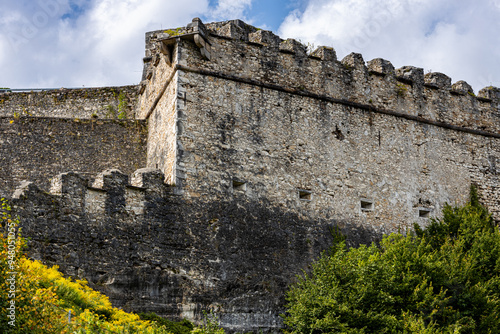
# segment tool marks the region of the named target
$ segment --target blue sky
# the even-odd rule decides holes
[[[251,5],[242,13],[247,17],[251,19],[253,25],[260,27],[264,27],[269,30],[277,31],[283,21],[289,13],[295,10],[299,10],[304,7],[307,1],[268,0],[260,0],[256,1],[252,1]],[[218,1],[213,0],[209,2],[215,7]]]
[[[238,18],[258,27],[270,30],[284,38],[296,38],[309,45],[325,45],[334,47],[340,60],[351,52],[360,52],[366,61],[380,57],[391,61],[395,67],[410,65],[424,68],[425,72],[433,71],[448,74],[453,81],[466,80],[476,91],[488,85],[500,86],[500,0],[266,0],[18,0],[0,0],[0,86],[16,88],[81,87],[136,84],[140,81],[144,51],[144,33],[152,30],[183,26],[190,22],[193,17],[201,17],[205,22],[218,21]]]

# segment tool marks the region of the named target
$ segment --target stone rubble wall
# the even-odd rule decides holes
[[[334,48],[322,46],[311,52],[302,44],[292,39],[284,40],[268,31],[259,30],[238,20],[202,25],[210,43],[211,59],[207,61],[194,42],[190,43],[193,47],[181,51],[182,57],[173,61],[209,75],[250,81],[257,85],[272,86],[291,93],[345,101],[362,105],[363,109],[385,110],[466,128],[489,131],[499,133],[499,117],[500,89],[495,87],[485,87],[476,95],[469,84],[463,81],[458,81],[452,84],[450,78],[444,74],[436,72],[424,73],[424,69],[406,65],[396,70],[389,61],[379,58],[365,62],[360,54],[353,53],[338,62]],[[147,36],[147,59],[156,59],[163,56],[158,50],[162,42],[185,41],[193,34],[192,27],[170,30],[150,32]],[[156,73],[151,60],[145,67],[145,73]],[[149,79],[145,79],[141,85],[147,85]]]
[[[470,134],[390,116],[364,111],[270,90],[263,90],[254,86],[205,77],[194,73],[184,73],[181,80],[191,84],[181,121],[183,130],[178,139],[183,149],[178,160],[185,173],[181,183],[187,197],[202,197],[208,200],[231,197],[239,193],[254,199],[265,198],[283,208],[316,219],[337,219],[371,227],[381,234],[410,229],[416,221],[425,226],[429,218],[420,211],[428,210],[430,217],[439,216],[444,204],[463,204],[467,201],[470,185],[474,183],[478,185],[484,203],[488,205],[496,220],[500,220],[499,194],[496,162],[500,159],[500,139]],[[369,210],[364,210],[360,202],[367,198],[374,206]],[[302,189],[311,194],[301,199],[299,193]],[[236,184],[244,182],[244,189]]]
[[[438,215],[444,204],[463,204],[467,199],[470,183],[478,184],[481,199],[500,222],[498,163],[500,156],[499,88],[485,87],[476,95],[463,80],[452,84],[448,76],[409,66],[396,69],[383,58],[365,62],[360,54],[351,54],[338,62],[333,48],[323,46],[309,53],[299,41],[287,40],[238,20],[206,24],[196,19],[186,27],[147,33],[143,78],[137,88],[135,120],[105,120],[106,113],[93,114],[103,106],[117,104],[115,93],[101,92],[103,99],[82,97],[86,90],[71,92],[75,99],[56,103],[58,92],[28,94],[0,93],[0,110],[6,116],[0,117],[0,192],[7,197],[20,184],[12,197],[14,211],[20,215],[24,235],[30,237],[29,255],[50,264],[58,264],[65,274],[88,279],[92,286],[107,294],[113,303],[131,312],[154,312],[164,316],[201,320],[204,310],[213,309],[220,317],[222,325],[231,332],[280,331],[285,289],[310,263],[332,244],[332,229],[340,227],[351,245],[370,242],[392,231],[407,231],[415,221],[423,225]],[[25,103],[36,117],[25,116],[14,106]],[[57,109],[63,103],[67,111]]]
[[[162,174],[159,170],[144,168],[134,171],[129,183],[129,176],[116,169],[110,169],[98,174],[92,183],[82,174],[74,172],[61,173],[52,179],[49,193],[42,191],[34,182],[24,181],[14,192],[12,196],[13,201],[26,200],[32,200],[39,196],[56,197],[66,215],[71,212],[80,216],[86,215],[88,224],[102,220],[105,215],[111,215],[116,212],[123,212],[130,216],[146,214],[147,201],[165,195],[165,188]]]
[[[335,225],[333,220],[317,224],[291,212],[284,212],[270,202],[253,200],[242,196],[210,203],[202,199],[189,199],[174,194],[173,189],[164,183],[164,176],[158,169],[146,168],[135,171],[131,178],[115,169],[103,171],[91,182],[78,172],[62,173],[53,178],[50,191],[41,190],[35,183],[25,182],[15,191],[11,199],[15,214],[20,216],[23,235],[30,238],[28,243],[30,256],[49,265],[57,264],[66,275],[87,279],[90,285],[109,296],[113,304],[128,311],[156,313],[171,318],[186,318],[196,321],[202,321],[204,310],[211,309],[216,311],[225,327],[231,331],[278,331],[283,326],[279,314],[283,312],[284,294],[288,284],[332,242],[331,230]],[[373,231],[366,229],[366,241],[375,236]]]
[[[138,97],[138,86],[133,85],[131,86],[91,88],[67,89],[63,88],[55,90],[24,92],[14,92],[0,93],[0,117],[53,117],[60,118],[99,119],[131,119],[135,118],[135,113]]]
[[[230,331],[276,330],[281,326],[277,315],[282,311],[283,300],[279,298],[261,299],[271,285],[269,296],[278,296],[293,279],[293,273],[307,267],[307,262],[329,246],[324,240],[332,226],[338,226],[348,237],[350,246],[373,241],[385,233],[410,230],[415,222],[425,227],[431,217],[438,217],[445,203],[459,205],[466,203],[471,183],[478,186],[482,202],[487,205],[496,221],[500,221],[497,162],[500,157],[499,111],[500,89],[492,87],[483,88],[476,96],[467,82],[459,81],[451,85],[451,79],[442,73],[424,73],[423,69],[410,66],[395,69],[389,61],[380,58],[365,62],[360,54],[351,54],[338,62],[333,48],[321,47],[311,52],[295,40],[283,40],[269,32],[257,29],[238,20],[204,25],[196,18],[188,27],[151,32],[146,35],[146,48],[139,114],[149,122],[148,166],[161,169],[166,174],[166,181],[183,202],[179,209],[197,241],[195,248],[217,257],[201,256],[210,264],[203,266],[205,276],[215,277],[217,282],[206,291],[214,296],[203,301],[191,296],[182,300],[183,314],[196,319],[200,309],[214,308],[221,317],[221,324]],[[265,279],[253,287],[245,285],[235,294],[230,292],[232,283],[241,282],[239,276],[247,273],[254,260],[263,263],[251,274]],[[216,225],[217,237],[206,239],[194,232],[202,223],[201,216]],[[219,241],[230,239],[246,241],[230,248],[218,248]],[[229,250],[235,250],[246,261],[231,262],[239,257]],[[215,203],[226,209],[211,211],[210,206]],[[208,250],[206,242],[216,246],[218,250]],[[240,233],[236,239],[229,231]],[[282,254],[268,266],[276,254]],[[307,258],[297,257],[297,250]]]
[[[175,183],[177,148],[176,142],[177,132],[177,83],[178,77],[176,71],[167,63],[166,58],[157,54],[153,60],[149,60],[152,64],[152,69],[146,71],[146,79],[141,85],[141,95],[139,99],[137,114],[138,119],[148,119],[148,140],[147,155],[148,167],[157,168],[161,169],[165,175],[165,182],[172,185]],[[177,49],[173,50],[175,59],[177,59],[176,53]]]
[[[147,129],[145,122],[136,120],[95,120],[30,117],[5,117],[0,119],[0,129],[1,133],[0,142],[0,196],[10,196],[13,190],[23,181],[32,181],[47,189],[51,178],[62,172],[74,171],[82,173],[89,178],[95,177],[102,169],[117,168],[129,173],[138,168],[146,166],[146,151]]]
[[[240,21],[228,21],[220,27],[208,24],[206,29],[211,32],[212,56],[210,61],[205,60],[199,52],[185,52],[187,66],[235,77],[249,79],[264,84],[278,86],[290,91],[305,94],[310,93],[314,95],[346,100],[381,109],[388,110],[463,127],[499,132],[500,122],[500,89],[495,87],[484,87],[476,96],[470,86],[462,80],[451,85],[451,79],[442,73],[424,73],[424,69],[406,65],[396,70],[389,61],[378,58],[365,62],[361,54],[352,53],[340,61],[337,60],[335,50],[330,47],[320,47],[309,53],[304,45],[292,39],[283,40],[268,31],[258,30]]]

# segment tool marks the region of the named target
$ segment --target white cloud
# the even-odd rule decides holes
[[[60,0],[20,0],[14,4],[10,4],[0,12],[0,41],[10,40],[8,48],[0,50],[0,65],[3,69],[0,85],[18,88],[45,87],[71,87],[134,84],[140,82],[144,52],[144,36],[147,31],[184,26],[194,17],[208,11],[208,0],[186,0],[182,2],[170,0],[94,0],[90,1]]]
[[[2,36],[0,36],[0,64],[5,63],[6,61],[6,54],[5,49],[6,51],[9,46],[8,45],[8,41]],[[0,80],[0,86],[2,85],[1,78]]]
[[[500,86],[500,69],[497,65],[497,60],[500,56],[500,21],[499,0],[470,2],[465,0],[451,2],[444,0],[310,0],[305,10],[292,12],[285,20],[279,29],[281,37],[291,37],[319,45],[334,46],[340,59],[351,52],[361,52],[366,60],[378,57],[386,58],[396,66],[411,65],[423,67],[427,70],[439,71],[451,76],[453,81],[466,80],[477,90],[489,84]]]
[[[210,18],[214,20],[242,19],[246,19],[244,14],[251,6],[253,0],[219,0],[216,8],[209,13]]]
[[[0,86],[23,88],[36,87],[68,87],[134,84],[140,82],[145,32],[158,29],[185,26],[195,15],[217,20],[240,18],[252,24],[252,0],[220,0],[210,7],[208,0],[65,0],[16,0],[3,2],[0,14],[0,64],[2,71]],[[292,37],[319,45],[329,45],[335,47],[340,58],[351,52],[361,52],[366,60],[378,57],[386,58],[396,66],[413,65],[446,73],[455,81],[465,79],[477,90],[489,84],[500,86],[500,69],[497,65],[500,53],[500,0],[484,0],[473,2],[462,0],[451,2],[442,0],[289,0],[302,10],[290,13],[281,26],[279,33],[282,37]]]

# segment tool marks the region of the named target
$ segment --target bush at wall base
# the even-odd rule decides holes
[[[107,297],[87,286],[87,282],[65,278],[55,267],[49,268],[38,261],[29,260],[23,251],[25,242],[17,228],[19,221],[11,216],[9,204],[1,198],[0,221],[4,232],[0,236],[0,333],[85,333],[89,334],[98,333],[147,333],[154,334],[167,333],[166,329],[151,322],[141,320],[138,315],[125,312],[112,306]]]
[[[380,244],[347,249],[344,242],[338,242],[313,265],[311,272],[303,275],[287,294],[287,312],[283,317],[287,326],[286,333],[479,333],[500,333],[500,232],[485,209],[478,203],[476,190],[472,187],[470,203],[462,207],[446,206],[443,211],[443,219],[433,220],[425,230],[416,228],[416,233],[408,235],[394,234],[385,237]]]

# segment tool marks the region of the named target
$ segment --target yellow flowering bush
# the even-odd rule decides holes
[[[155,334],[166,333],[166,329],[149,321],[141,320],[138,315],[125,312],[112,306],[108,298],[104,295],[91,289],[86,281],[66,279],[58,270],[56,266],[49,268],[38,261],[29,260],[23,251],[25,244],[18,230],[18,220],[11,217],[9,204],[2,197],[1,201],[0,220],[3,232],[0,236],[0,333],[51,333],[64,334],[73,333],[77,334],[110,333],[136,333]],[[71,321],[69,321],[68,313],[71,313]]]

